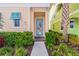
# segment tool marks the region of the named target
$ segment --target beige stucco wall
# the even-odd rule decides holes
[[[9,7],[7,7],[1,8],[0,6],[0,11],[2,14],[2,20],[4,21],[3,26],[3,30],[6,31],[28,31],[28,9],[23,7],[11,7],[13,8]],[[14,24],[13,20],[11,18],[11,13],[13,12],[21,12],[21,18],[20,23],[20,27],[15,27]]]
[[[49,9],[46,7],[44,8],[43,6],[42,8],[40,7],[36,8],[38,7],[30,8],[30,10],[29,7],[0,7],[0,11],[2,14],[2,18],[4,21],[3,26],[4,24],[3,29],[5,31],[11,31],[9,32],[16,31],[27,31],[31,30],[30,31],[34,32],[32,33],[35,34],[35,23],[34,16],[34,12],[45,12],[44,23],[44,32],[47,32],[48,30],[49,25],[47,24],[49,23],[48,18],[48,13]],[[20,27],[16,27],[14,26],[14,22],[11,18],[11,13],[13,12],[21,12],[21,18],[20,23]],[[29,23],[30,23],[30,27],[29,28],[31,29],[28,30],[28,27]],[[31,12],[30,13],[30,14],[27,13]],[[28,20],[30,19],[30,22]],[[29,9],[30,11],[28,11]],[[28,18],[29,16],[30,18]]]

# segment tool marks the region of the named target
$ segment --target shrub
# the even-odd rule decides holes
[[[68,34],[69,42],[74,45],[79,45],[79,39],[77,35],[72,34]]]
[[[12,56],[13,50],[11,47],[2,47],[4,48],[0,48],[0,56]]]
[[[68,51],[68,48],[66,44],[65,43],[61,43],[63,44],[60,44],[58,48],[58,53],[59,51],[61,55],[67,55]]]
[[[32,45],[33,43],[33,36],[32,32],[0,32],[0,36],[1,36],[5,37],[5,41],[7,46],[15,46],[16,44],[17,48],[19,46],[28,45]]]
[[[14,32],[0,32],[0,36],[4,36],[5,38],[5,44],[8,46],[14,46],[15,42],[15,37],[16,39],[15,34]]]
[[[23,44],[24,46],[28,45],[32,45],[34,43],[33,39],[32,39],[28,38],[30,39],[25,40],[27,39],[23,40]]]
[[[57,38],[59,42],[63,41],[64,38],[63,33],[55,32],[56,38]]]
[[[64,43],[63,43],[59,45],[59,50],[63,51],[64,53],[67,49],[67,45]]]
[[[16,39],[15,44],[16,47],[22,47],[23,45],[23,39]]]
[[[4,37],[0,37],[0,47],[3,47],[5,43]]]
[[[54,52],[52,52],[52,55],[57,56],[79,56],[79,52],[78,54],[77,51],[72,48],[69,48],[65,43],[61,43],[60,45],[55,48],[54,47]],[[58,48],[57,49],[57,47],[58,47]]]
[[[52,51],[52,56],[61,56],[61,55],[58,51],[54,51],[53,53]]]
[[[25,56],[29,53],[27,53],[27,49],[26,49],[22,47],[18,48],[16,48],[15,53],[16,56]]]
[[[45,36],[46,34],[46,44],[49,50],[50,48],[51,50],[52,45],[55,44],[55,37],[54,33],[50,32],[46,32]]]
[[[79,54],[77,53],[78,52],[71,48],[68,48],[68,54],[66,55],[71,56],[79,56]]]

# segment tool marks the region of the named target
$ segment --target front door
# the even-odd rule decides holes
[[[43,36],[44,32],[43,34],[44,30],[44,22],[43,18],[41,19],[37,18],[36,21],[36,36],[41,37],[39,36]]]

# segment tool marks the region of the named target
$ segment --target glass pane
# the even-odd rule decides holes
[[[14,22],[16,28],[17,27],[20,25],[20,21],[21,20],[18,19],[14,20],[15,24]]]

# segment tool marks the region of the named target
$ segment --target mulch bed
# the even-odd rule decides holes
[[[32,51],[33,45],[28,46],[24,47],[28,50],[28,55],[26,56],[30,56]]]
[[[50,55],[51,57],[52,50],[49,50],[46,46],[49,57]]]

